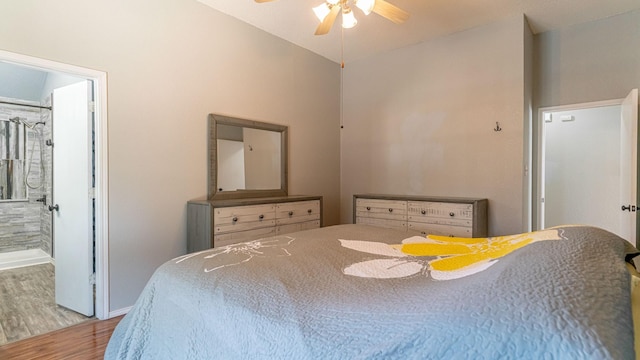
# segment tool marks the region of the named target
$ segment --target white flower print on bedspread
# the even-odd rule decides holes
[[[213,267],[208,267],[203,270],[206,273],[227,267],[245,263],[256,257],[292,256],[286,248],[296,239],[289,236],[279,236],[277,237],[261,239],[229,245],[182,256],[174,259],[176,264],[203,254],[205,259],[216,259],[213,263]]]

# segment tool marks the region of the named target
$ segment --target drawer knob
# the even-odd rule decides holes
[[[233,217],[232,220],[233,222],[237,222],[238,220],[238,218],[237,217]]]
[[[308,209],[307,211],[309,215],[310,214],[312,213],[312,209]]]
[[[260,221],[261,220],[264,219],[264,215],[262,214],[260,215],[259,216]]]
[[[424,215],[426,214],[426,210],[422,209],[424,210],[421,210],[421,214]]]
[[[388,210],[390,213],[394,211],[392,210],[394,209],[390,208]]]
[[[290,217],[293,216],[293,211],[289,211],[288,214]]]
[[[455,214],[454,212],[450,212],[449,215],[450,216],[452,217],[456,215]]]
[[[371,209],[371,207],[367,206],[366,209],[368,211],[372,210]]]

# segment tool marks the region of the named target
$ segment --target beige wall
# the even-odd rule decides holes
[[[539,107],[546,107],[625,98],[632,89],[640,87],[640,11],[634,11],[603,19],[540,34],[534,37],[535,63],[534,105],[534,131],[533,144],[537,144],[538,111]],[[537,200],[537,173],[533,177],[533,198]],[[533,224],[537,224],[537,201],[533,201]],[[534,171],[538,160],[538,153],[533,151]]]
[[[343,222],[351,222],[353,193],[413,194],[439,196],[480,197],[489,199],[489,233],[495,235],[523,231],[524,108],[525,71],[524,66],[525,46],[523,29],[527,30],[524,18],[520,16],[348,64],[345,69],[344,128],[342,132],[341,175],[341,218]],[[500,123],[502,132],[495,132],[496,122]]]
[[[604,100],[624,98],[630,90],[640,86],[640,11],[634,11],[603,19],[543,33],[535,36],[535,46],[536,60],[535,64],[536,80],[534,96],[535,106],[546,107]]]
[[[108,72],[109,172],[109,229],[110,309],[114,311],[132,305],[155,268],[167,260],[186,253],[186,200],[206,195],[206,121],[208,113],[213,112],[290,126],[290,193],[295,194],[324,195],[325,224],[336,224],[339,220],[339,80],[339,65],[213,10],[195,1],[174,0],[96,1],[72,0],[47,1],[25,0],[4,7],[0,13],[0,49]]]

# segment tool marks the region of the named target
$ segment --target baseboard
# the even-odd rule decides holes
[[[131,306],[129,307],[128,307],[112,311],[109,312],[108,317],[109,318],[117,317],[122,315],[126,315],[133,307]]]

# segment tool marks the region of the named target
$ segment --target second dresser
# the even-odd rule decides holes
[[[364,224],[397,229],[419,233],[424,235],[428,234],[461,237],[488,237],[487,199],[451,197],[433,197],[373,194],[356,194],[353,200],[353,223]]]

